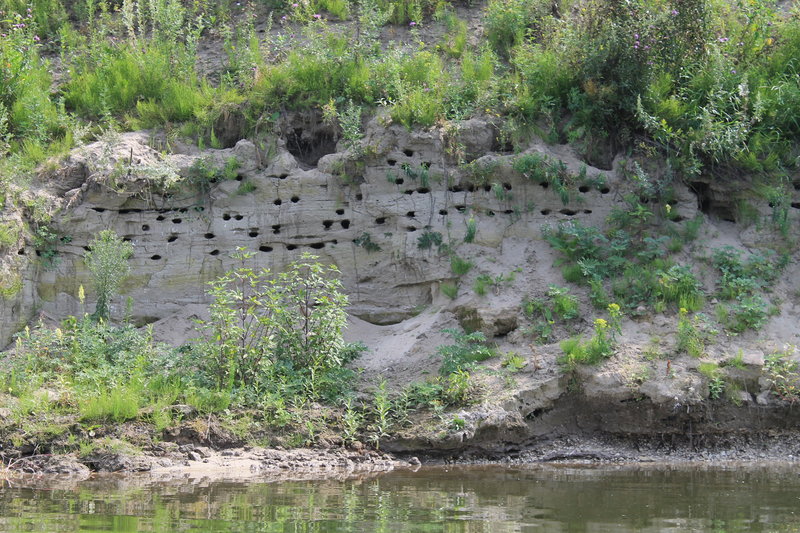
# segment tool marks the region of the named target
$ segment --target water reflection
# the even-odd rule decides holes
[[[787,464],[764,467],[733,466],[710,468],[659,466],[646,467],[586,467],[564,466],[424,468],[417,472],[400,471],[378,476],[341,480],[274,482],[199,482],[195,480],[158,482],[142,478],[109,477],[66,487],[13,487],[0,490],[0,531],[192,531],[293,532],[497,532],[514,531],[571,532],[800,531],[800,480],[796,466]]]

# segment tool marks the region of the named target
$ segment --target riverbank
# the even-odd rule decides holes
[[[198,444],[177,444],[166,441],[141,453],[110,452],[81,457],[76,454],[35,454],[12,459],[0,473],[0,479],[15,481],[82,480],[99,475],[145,476],[152,481],[184,480],[189,479],[212,481],[275,481],[329,479],[345,479],[389,472],[398,469],[416,470],[422,466],[451,465],[478,465],[519,466],[539,464],[592,465],[713,465],[774,463],[795,464],[800,460],[800,434],[766,432],[731,434],[713,437],[698,435],[690,442],[689,438],[659,436],[627,438],[606,435],[584,436],[577,435],[532,443],[502,455],[476,452],[444,455],[440,452],[416,455],[388,453],[359,446],[349,448],[338,446],[290,449],[247,446],[216,449]]]

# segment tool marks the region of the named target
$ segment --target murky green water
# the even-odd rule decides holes
[[[487,467],[425,468],[417,472],[401,471],[363,479],[291,482],[247,483],[186,481],[163,483],[110,478],[88,481],[72,487],[27,488],[7,485],[0,491],[0,531],[103,531],[126,532],[152,531],[233,532],[499,532],[514,531],[571,532],[800,531],[800,466],[774,465],[768,467],[734,466],[711,468],[658,466],[644,467],[607,467],[542,466],[515,468]]]

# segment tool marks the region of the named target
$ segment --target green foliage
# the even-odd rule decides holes
[[[684,266],[674,265],[662,273],[659,279],[658,299],[662,302],[675,304],[678,309],[683,308],[692,312],[699,311],[704,305],[704,299],[700,282],[696,278],[689,268]]]
[[[578,188],[578,176],[571,174],[562,160],[552,160],[546,155],[533,152],[519,156],[514,160],[513,168],[529,180],[541,184],[548,184],[559,197],[564,205],[568,205]]]
[[[80,411],[81,419],[87,421],[104,421],[123,422],[137,417],[141,399],[141,386],[137,383],[125,385],[114,385],[95,391],[80,403]]]
[[[65,102],[69,108],[88,118],[116,116],[135,111],[142,121],[143,126],[163,124],[168,121],[183,121],[191,119],[209,104],[214,91],[197,77],[186,58],[182,68],[174,62],[176,52],[180,53],[173,43],[158,43],[154,42],[143,46],[116,46],[104,44],[96,46],[89,55],[83,56],[73,65],[74,75],[65,88]]]
[[[611,303],[608,307],[610,320],[598,318],[594,322],[594,334],[587,342],[578,337],[565,340],[559,344],[564,355],[557,360],[568,371],[572,370],[579,364],[595,365],[612,356],[616,343],[616,336],[621,330],[619,322],[621,315],[619,305]]]
[[[676,348],[679,353],[683,352],[691,356],[696,358],[704,356],[707,343],[716,333],[709,325],[706,317],[702,314],[697,314],[690,318],[688,310],[682,307],[679,311],[677,330],[678,339]]]
[[[434,246],[441,249],[443,243],[442,238],[442,234],[439,232],[424,231],[420,236],[417,241],[417,245],[419,249],[424,250],[430,249]]]
[[[534,323],[529,330],[534,336],[537,341],[543,343],[551,341],[556,323],[556,319],[566,321],[579,317],[579,309],[577,297],[569,293],[568,289],[555,286],[549,286],[544,298],[525,298],[522,303],[522,308],[524,315]]]
[[[731,331],[740,333],[748,329],[758,330],[764,325],[771,311],[769,304],[762,294],[778,276],[786,262],[785,258],[777,259],[774,253],[765,254],[758,252],[743,258],[741,250],[728,246],[714,250],[711,260],[720,273],[718,294],[722,299],[734,301],[728,304],[720,304],[718,311],[720,321]]]
[[[36,19],[40,16],[24,10],[27,5],[12,0],[4,0],[0,5],[0,47],[0,158],[11,151],[24,149],[25,144],[41,146],[63,133],[64,115],[50,95],[51,79],[47,63],[39,57],[40,39],[36,32]]]
[[[454,344],[438,346],[437,354],[442,357],[442,364],[439,371],[442,376],[447,376],[462,369],[468,371],[473,368],[475,363],[483,361],[496,355],[494,350],[486,345],[486,337],[480,332],[467,333],[453,329],[447,329],[443,331],[453,338]]]
[[[502,285],[512,283],[516,278],[516,270],[506,275],[502,274],[493,277],[487,274],[482,274],[477,276],[473,286],[474,292],[479,296],[486,296],[488,287],[492,287],[495,292],[498,292]]]
[[[770,313],[766,300],[757,294],[752,296],[741,296],[734,302],[730,304],[720,304],[720,312],[721,321],[726,328],[735,333],[740,333],[750,329],[755,330],[759,330],[766,322]]]
[[[782,352],[777,352],[766,356],[763,371],[769,381],[772,392],[781,400],[793,403],[800,399],[800,372],[797,361],[793,358],[794,352],[794,347],[789,346]]]
[[[463,259],[456,255],[452,254],[450,259],[451,265],[451,270],[455,276],[460,276],[464,275],[469,272],[474,265],[470,260]]]
[[[443,283],[439,286],[443,294],[452,300],[456,298],[458,293],[458,288],[456,284],[450,283]]]
[[[778,276],[786,261],[777,259],[771,250],[768,254],[754,253],[743,259],[741,250],[728,246],[713,250],[712,261],[721,274],[719,285],[719,296],[724,299],[734,299],[753,294],[766,288],[770,282],[774,281]]]
[[[199,345],[204,361],[204,369],[219,387],[231,386],[252,387],[273,379],[286,381],[299,379],[300,385],[310,397],[319,397],[330,384],[325,380],[326,376],[342,365],[345,348],[341,329],[345,326],[347,298],[342,292],[337,268],[321,266],[312,255],[304,254],[300,260],[290,264],[286,271],[274,275],[268,270],[255,271],[245,263],[253,255],[240,250],[235,255],[241,265],[210,284],[213,301],[210,308],[212,318],[202,326],[210,333]]]
[[[470,217],[467,222],[466,231],[463,240],[466,243],[473,243],[477,232],[477,223],[474,217]]]
[[[486,35],[493,48],[501,55],[509,57],[515,45],[523,42],[526,35],[530,30],[534,30],[539,25],[542,18],[550,14],[551,7],[549,3],[543,1],[511,0],[491,0],[486,7],[485,26]]]
[[[579,317],[578,301],[576,296],[569,294],[569,290],[565,288],[554,286],[550,286],[546,294],[552,300],[553,310],[555,315],[564,320],[569,320]]]
[[[186,179],[187,182],[198,189],[202,193],[207,194],[213,185],[221,181],[228,181],[237,178],[239,169],[241,164],[235,156],[230,156],[221,167],[216,166],[210,158],[206,157],[197,159],[189,169]]]
[[[0,250],[5,250],[13,246],[18,243],[21,232],[18,223],[11,221],[6,222],[0,222]]]
[[[507,369],[510,372],[517,372],[523,369],[527,364],[524,358],[518,354],[514,352],[508,352],[503,358],[501,365],[502,367]]]
[[[95,319],[108,319],[110,312],[110,304],[119,287],[129,273],[130,267],[128,262],[133,253],[133,246],[128,242],[123,241],[113,230],[102,230],[89,244],[90,250],[85,253],[85,263],[92,275],[97,297],[96,309],[93,315]]]
[[[376,243],[372,241],[371,233],[365,232],[360,236],[353,240],[354,245],[365,249],[368,253],[380,251],[381,247]]]
[[[711,362],[706,362],[698,364],[698,371],[707,378],[707,380],[709,391],[709,397],[713,400],[719,399],[725,390],[726,386],[723,370],[719,366],[718,364]]]

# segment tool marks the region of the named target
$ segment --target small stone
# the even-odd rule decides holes
[[[203,458],[200,454],[194,451],[190,451],[188,454],[188,458],[193,461],[201,461]]]
[[[421,462],[418,457],[414,456],[415,457],[411,457],[408,461],[409,464],[413,466],[416,466],[421,464]]]

